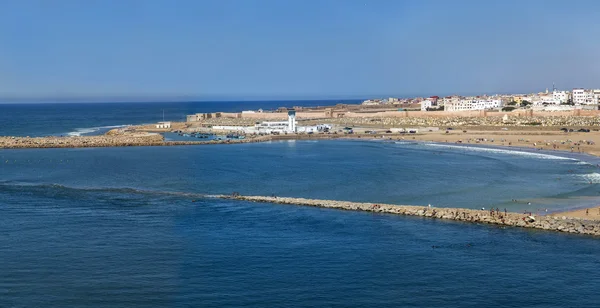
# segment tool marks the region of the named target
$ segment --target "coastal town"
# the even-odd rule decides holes
[[[600,89],[576,89],[565,91],[553,88],[539,93],[485,96],[464,96],[370,99],[358,104],[340,104],[311,107],[300,106],[282,107],[272,110],[241,110],[237,112],[217,112],[188,114],[183,121],[161,121],[155,124],[133,125],[115,128],[100,136],[55,136],[34,138],[10,136],[0,138],[0,148],[59,147],[83,147],[161,145],[187,145],[258,142],[267,140],[361,138],[405,139],[460,143],[493,143],[497,145],[518,145],[541,149],[581,151],[593,154],[600,153],[600,148],[595,148],[599,141],[600,112],[599,107]]]
[[[543,92],[524,94],[520,94],[464,96],[455,95],[442,97],[437,96],[408,98],[400,98],[370,99],[363,102],[362,105],[367,106],[397,106],[404,109],[410,110],[433,111],[468,111],[483,110],[512,111],[522,109],[537,111],[560,111],[583,110],[598,110],[600,99],[600,89],[593,89],[575,88],[570,91],[557,89],[553,86],[552,90],[547,89]]]

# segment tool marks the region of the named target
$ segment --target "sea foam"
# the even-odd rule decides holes
[[[80,128],[76,128],[75,131],[69,132],[66,134],[69,136],[80,136],[96,132],[102,129],[108,129],[119,128],[128,126],[130,125],[116,125],[112,126],[102,126],[98,127]]]
[[[477,152],[482,152],[500,154],[505,154],[524,157],[528,157],[540,159],[563,160],[578,161],[577,159],[559,156],[548,154],[527,152],[525,151],[512,150],[492,148],[488,148],[484,147],[455,145],[435,143],[431,143],[425,142],[423,145],[434,147],[439,147],[457,149],[461,149],[466,151]]]

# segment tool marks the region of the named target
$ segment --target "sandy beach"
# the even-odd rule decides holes
[[[566,216],[567,217],[577,218],[587,220],[600,220],[600,206],[596,206],[598,207],[594,207],[569,211],[560,212],[549,215],[549,216],[558,217]]]

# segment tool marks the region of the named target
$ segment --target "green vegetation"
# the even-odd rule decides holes
[[[444,111],[444,106],[441,106],[436,108],[434,107],[429,107],[425,109],[428,111]]]

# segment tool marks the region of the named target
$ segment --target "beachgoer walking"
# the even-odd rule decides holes
[[[586,209],[586,216],[589,215],[589,209]]]

